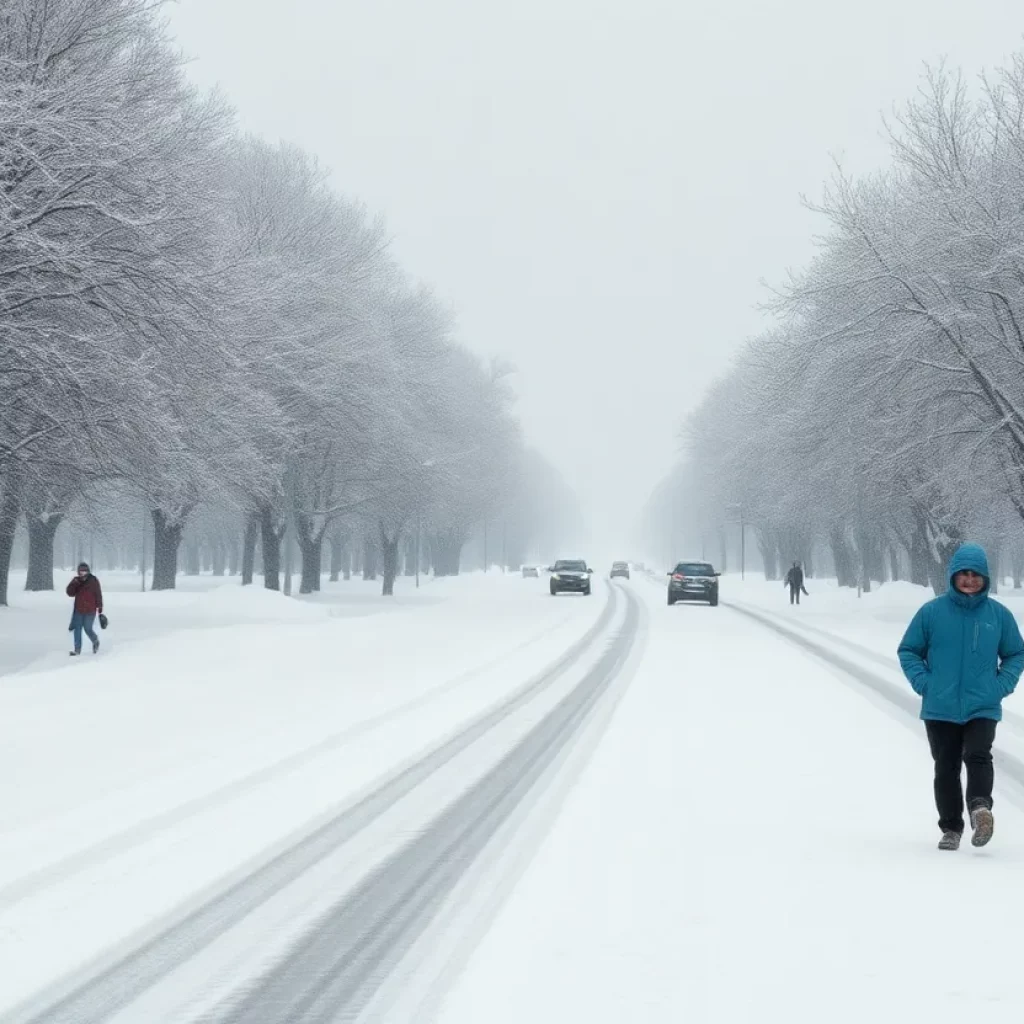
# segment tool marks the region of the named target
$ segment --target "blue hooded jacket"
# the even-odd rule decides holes
[[[1006,607],[989,596],[989,570],[985,551],[976,544],[964,544],[954,555],[948,568],[949,586],[947,593],[925,604],[914,616],[897,650],[901,666],[914,691],[923,697],[921,719],[964,723],[974,718],[1002,719],[1001,700],[1013,692],[1024,667],[1024,644],[1014,616]],[[952,582],[955,572],[969,568],[985,577],[985,587],[978,595],[966,595],[956,590]]]

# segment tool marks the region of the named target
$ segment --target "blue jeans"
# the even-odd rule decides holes
[[[71,623],[74,636],[74,650],[80,652],[82,648],[82,636],[83,630],[94,645],[98,643],[98,638],[93,628],[93,624],[96,616],[92,614],[85,614],[73,612]]]

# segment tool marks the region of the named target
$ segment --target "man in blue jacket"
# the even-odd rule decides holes
[[[942,834],[939,849],[957,850],[964,830],[964,796],[961,786],[962,764],[967,766],[967,806],[973,831],[972,845],[983,846],[992,838],[994,823],[992,811],[993,769],[992,748],[1002,700],[1013,692],[1024,667],[1024,643],[1012,612],[989,596],[990,577],[986,554],[980,546],[968,543],[959,548],[949,564],[949,592],[925,604],[914,616],[897,650],[901,666],[914,691],[922,697],[922,714],[935,766],[934,792]]]

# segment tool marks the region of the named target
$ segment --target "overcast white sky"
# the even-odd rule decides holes
[[[629,539],[640,506],[673,458],[677,425],[745,337],[760,329],[761,278],[776,281],[808,258],[815,221],[799,204],[799,193],[817,194],[835,152],[860,171],[885,164],[879,116],[915,89],[923,62],[945,56],[974,76],[1022,45],[1024,7],[1012,0],[724,0],[505,0],[181,0],[170,20],[201,84],[223,86],[246,129],[300,143],[333,168],[336,186],[386,215],[398,256],[413,274],[431,283],[459,311],[462,340],[482,352],[503,354],[518,367],[519,410],[528,435],[565,474],[584,502],[599,537]]]

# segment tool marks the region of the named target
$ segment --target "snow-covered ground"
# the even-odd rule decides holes
[[[742,1024],[752,1021],[959,1021],[976,1013],[991,1021],[1018,1021],[1024,1009],[1017,973],[1016,926],[1024,915],[1024,891],[1016,882],[1024,863],[1024,824],[1020,788],[1005,779],[997,792],[998,835],[989,848],[947,856],[936,851],[930,761],[920,725],[899,710],[887,711],[818,661],[726,607],[665,606],[661,577],[634,582],[651,604],[650,640],[646,657],[603,741],[526,873],[441,1007],[441,1024],[584,1020]],[[859,600],[819,581],[807,581],[812,597],[791,613],[781,586],[725,577],[722,599],[774,606],[785,619],[799,615],[893,653],[909,616],[931,594],[913,586],[884,588]]]
[[[978,1012],[991,1021],[1018,1021],[1024,1009],[1016,978],[1015,924],[1024,918],[1024,786],[999,771],[996,837],[987,849],[939,854],[924,732],[911,713],[893,652],[908,619],[930,593],[894,584],[862,597],[814,579],[800,608],[791,608],[781,585],[724,576],[721,607],[665,605],[663,576],[638,574],[621,588],[598,582],[593,599],[547,597],[545,580],[479,575],[431,584],[388,604],[361,583],[331,585],[313,602],[229,585],[173,595],[117,594],[118,623],[167,611],[163,625],[114,640],[96,659],[54,654],[0,680],[0,1021],[248,1021],[245,1001],[225,1010],[222,991],[289,958],[301,937],[351,913],[371,931],[382,911],[371,893],[407,882],[400,856],[437,835],[456,845],[423,875],[422,889],[438,893],[427,924],[386,947],[397,957],[356,1019],[477,1024],[481,1021],[695,1022],[904,1020],[953,1021]],[[297,848],[296,838],[382,792],[426,751],[444,749],[481,715],[491,717],[376,818],[277,895],[242,915],[233,927],[254,942],[217,940],[202,968],[186,964],[114,1014],[101,1003],[124,979],[96,988],[98,1002],[39,1016],[61,982],[67,992],[211,898]],[[499,821],[483,852],[470,853],[475,817],[446,826],[442,809],[470,799],[473,782],[497,771],[583,684],[609,678],[539,781]],[[1024,763],[1024,707],[1013,697],[996,746]],[[67,601],[52,595],[22,603],[0,626],[59,615]],[[288,1017],[266,1009],[258,1020],[332,1020],[295,1001]],[[31,1013],[2,1014],[40,992],[46,996]],[[362,999],[370,982],[336,987]],[[1024,599],[1009,590],[1002,599],[1024,613]],[[508,715],[492,711],[520,691]]]
[[[763,578],[751,575],[743,582],[736,573],[722,577],[722,599],[745,603],[784,616],[790,621],[811,625],[883,652],[891,658],[913,613],[933,595],[931,590],[902,582],[874,585],[873,590],[858,597],[856,589],[838,587],[833,579],[808,579],[805,584],[809,594],[801,597],[801,605],[790,607],[787,589],[780,582],[766,582]],[[1014,591],[1011,586],[1004,586],[996,596],[1024,622],[1024,590]]]
[[[552,662],[594,622],[603,604],[583,599],[550,600],[543,580],[479,575],[433,583],[403,605],[372,597],[380,613],[334,617],[330,601],[304,602],[260,590],[228,585],[199,594],[138,594],[134,600],[153,616],[173,608],[172,631],[132,639],[70,663],[65,652],[0,680],[0,958],[0,1008],[90,957],[341,802]],[[111,637],[126,609],[110,596]]]
[[[412,579],[401,577],[397,582],[394,600],[381,601],[380,581],[323,582],[321,593],[297,598],[298,608],[265,598],[259,577],[254,588],[241,588],[239,578],[179,575],[175,591],[141,592],[138,573],[102,572],[100,576],[112,629],[101,637],[109,649],[199,626],[206,628],[247,623],[269,626],[305,617],[304,604],[320,606],[332,617],[376,615],[436,602],[443,595],[434,587],[445,585],[423,577],[417,590]],[[54,592],[28,593],[24,591],[25,572],[12,572],[9,589],[10,608],[0,609],[0,675],[28,667],[58,667],[66,657],[70,646],[67,631],[72,604],[63,591],[72,574],[56,570]]]

